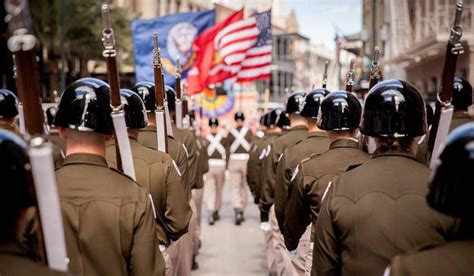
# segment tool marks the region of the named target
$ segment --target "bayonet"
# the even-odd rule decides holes
[[[322,88],[326,89],[327,83],[327,77],[328,77],[327,73],[328,69],[328,61],[326,61],[325,64],[324,72],[322,82]]]
[[[346,89],[346,91],[351,92],[354,84],[353,76],[354,70],[354,64],[355,60],[353,58],[350,62],[350,65],[349,70],[347,74]]]
[[[380,50],[378,46],[375,46],[373,54],[372,62],[371,67],[370,79],[369,86],[369,90],[379,82],[380,78],[379,58],[379,52]]]

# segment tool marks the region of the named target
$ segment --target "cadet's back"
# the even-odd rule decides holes
[[[56,171],[63,216],[68,254],[70,260],[69,271],[83,275],[152,275],[153,271],[157,243],[154,224],[150,202],[146,190],[140,187],[131,179],[107,167],[106,160],[102,157],[90,154],[73,154],[66,158],[62,167]]]

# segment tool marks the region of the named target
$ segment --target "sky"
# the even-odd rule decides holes
[[[285,0],[285,9],[288,14],[292,7],[295,11],[297,20],[299,24],[299,29],[301,34],[311,39],[312,43],[319,44],[323,42],[330,50],[335,48],[334,40],[336,28],[340,29],[340,32],[344,35],[360,32],[362,28],[362,0]]]

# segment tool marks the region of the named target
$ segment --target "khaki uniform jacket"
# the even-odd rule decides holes
[[[156,254],[161,254],[158,248],[152,207],[146,190],[129,178],[109,168],[105,159],[101,156],[89,154],[74,154],[67,156],[62,167],[56,171],[57,181],[62,211],[68,257],[70,258],[69,270],[80,275],[153,275],[156,270],[162,276],[165,267],[155,268]]]
[[[281,233],[285,233],[284,225],[285,215],[285,211],[289,196],[289,193],[292,189],[291,179],[296,168],[301,161],[313,154],[320,154],[327,151],[329,149],[330,141],[325,131],[310,132],[307,138],[298,142],[294,145],[285,149],[281,159],[278,163],[275,185],[275,213]]]
[[[281,156],[286,147],[290,147],[308,136],[308,128],[305,126],[297,126],[290,129],[289,131],[275,139],[270,145],[268,149],[269,153],[264,159],[262,163],[262,170],[261,195],[259,207],[263,218],[268,214],[270,209],[274,202],[274,194],[275,182],[277,170],[277,166]]]
[[[159,243],[167,246],[172,240],[175,241],[188,231],[188,226],[192,213],[190,206],[186,200],[179,170],[176,164],[169,155],[140,145],[136,139],[130,137],[130,142],[137,183],[148,191],[152,197],[156,213],[156,226]],[[107,146],[106,157],[107,161],[111,167],[116,168],[116,157],[115,142]]]
[[[234,150],[236,151],[232,152],[232,145],[236,139],[237,138],[233,136],[232,132],[229,132],[226,138],[228,147],[226,150],[228,156],[227,159],[228,160],[230,155],[233,153],[245,153],[249,154],[250,150],[247,151],[239,142],[239,146]],[[252,131],[248,128],[247,127],[248,130],[244,137],[244,138],[250,145],[252,142],[253,138]],[[235,129],[240,133],[243,127],[236,127]]]
[[[394,276],[443,275],[472,275],[474,271],[474,240],[458,240],[440,244],[438,245],[426,247],[416,252],[400,255],[393,258],[390,267],[390,276]]]
[[[5,276],[22,276],[26,275],[41,276],[51,276],[72,275],[72,274],[61,272],[55,271],[50,269],[44,265],[33,261],[27,256],[27,250],[23,248],[20,244],[12,242],[13,243],[4,244],[0,245],[0,275]]]
[[[259,149],[261,144],[266,138],[266,136],[263,137],[254,139],[251,144],[251,149],[249,153],[249,159],[247,163],[247,171],[246,180],[253,196],[255,197],[255,187],[256,177],[259,173],[255,171],[256,167],[259,162],[260,149]]]
[[[363,163],[369,159],[369,155],[358,148],[358,141],[347,139],[340,139],[331,143],[328,151],[321,154],[314,154],[309,158],[302,161],[298,166],[293,177],[293,181],[285,211],[284,234],[286,247],[291,251],[297,248],[299,240],[310,223],[315,227],[319,212],[323,195],[330,181],[347,170],[349,166]],[[314,230],[311,236],[314,237]]]
[[[262,165],[264,158],[268,156],[270,152],[269,147],[272,142],[282,134],[281,132],[271,132],[266,134],[261,140],[256,151],[256,156],[255,165],[248,163],[247,171],[249,176],[249,186],[254,189],[254,195],[255,201],[258,205],[261,195],[261,184],[263,180],[263,175],[261,172]]]
[[[52,129],[49,134],[49,139],[50,141],[53,145],[53,156],[55,168],[59,168],[62,164],[66,155],[66,142],[60,137],[59,132],[58,130],[54,130]]]
[[[343,174],[332,183],[322,204],[315,232],[315,241],[313,255],[312,275],[381,275],[392,257],[415,248],[429,244],[442,242],[453,237],[456,226],[455,220],[434,211],[428,206],[425,196],[428,190],[428,184],[429,169],[415,160],[412,154],[397,152],[376,153],[371,160]]]
[[[188,167],[187,150],[185,146],[169,135],[167,140],[168,144],[168,153],[177,164],[181,173],[182,184],[185,191],[189,188],[189,184],[187,181]],[[152,149],[157,150],[156,127],[150,125],[145,128],[140,130],[138,140],[139,143],[144,146]]]
[[[182,129],[178,129],[174,124],[172,124],[173,134],[176,140],[184,145],[187,150],[188,164],[188,173],[184,177],[187,184],[188,182],[187,188],[185,191],[187,200],[190,201],[191,199],[191,189],[195,188],[197,184],[198,164],[199,156],[199,152],[198,152],[196,140],[193,134],[187,130]]]
[[[207,152],[207,148],[209,143],[205,138],[198,136],[200,137],[196,137],[196,141],[198,148],[199,153],[198,170],[199,171],[198,176],[197,183],[195,188],[200,189],[204,187],[204,182],[203,175],[209,171],[209,163],[208,165],[209,157]]]

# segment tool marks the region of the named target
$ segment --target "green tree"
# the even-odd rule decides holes
[[[37,37],[44,52],[48,53],[48,57],[45,63],[45,68],[50,78],[50,90],[57,90],[57,85],[59,74],[60,54],[61,16],[64,16],[64,43],[67,58],[71,62],[78,60],[80,64],[80,76],[87,76],[89,73],[86,66],[88,60],[103,60],[102,53],[103,48],[101,40],[102,34],[101,0],[36,0],[30,2],[30,9],[33,22],[33,28],[34,32]],[[116,44],[119,55],[119,64],[133,64],[130,22],[136,16],[127,10],[111,5],[111,23],[115,33]],[[65,2],[61,12],[61,1]]]

